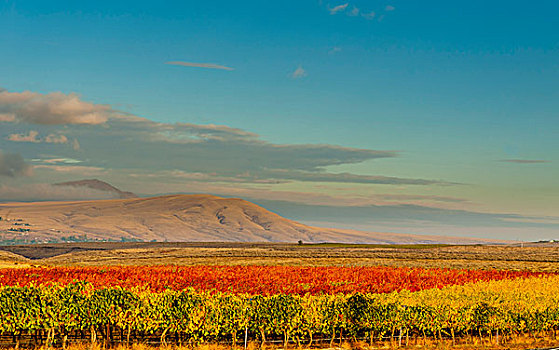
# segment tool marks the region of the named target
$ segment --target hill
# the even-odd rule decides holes
[[[88,188],[113,194],[117,198],[125,199],[130,198],[139,198],[135,193],[122,191],[106,182],[96,179],[84,179],[86,180],[73,181],[53,184],[56,186],[60,186],[83,187]]]
[[[91,241],[154,241],[187,242],[296,242],[300,240],[305,242],[390,243],[394,244],[417,243],[457,243],[461,244],[492,243],[497,241],[480,239],[369,232],[311,227],[282,217],[255,204],[241,199],[225,198],[209,195],[168,195],[159,197],[63,202],[9,203],[0,205],[0,216],[5,217],[0,223],[0,241],[4,244]]]

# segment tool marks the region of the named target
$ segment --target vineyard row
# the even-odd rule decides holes
[[[75,283],[64,286],[22,287],[9,286],[0,288],[0,334],[13,338],[16,343],[22,336],[35,337],[44,343],[60,342],[69,337],[88,337],[93,341],[100,337],[109,342],[115,337],[129,341],[155,335],[164,343],[170,341],[185,343],[235,341],[247,332],[249,339],[257,341],[281,340],[311,343],[313,339],[350,337],[371,339],[404,334],[406,338],[472,337],[498,333],[505,337],[515,334],[555,333],[559,328],[559,275],[510,280],[494,281],[413,292],[404,291],[387,294],[375,294],[295,295],[281,294],[266,296],[201,292],[193,289],[155,293],[137,289],[107,288],[96,289],[89,283]]]
[[[535,276],[542,274],[528,271],[433,269],[394,267],[307,267],[285,266],[114,266],[110,267],[63,267],[8,269],[0,269],[0,285],[13,285],[48,284],[54,281],[60,284],[68,284],[76,280],[89,282],[98,287],[119,287],[127,288],[142,287],[154,292],[160,292],[167,289],[180,290],[190,287],[203,291],[208,290],[224,292],[270,295],[275,294],[299,294],[374,293],[387,293],[404,290],[416,291],[472,282],[509,279]]]

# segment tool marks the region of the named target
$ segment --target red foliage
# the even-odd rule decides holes
[[[0,285],[9,285],[50,284],[54,283],[67,284],[76,281],[89,281],[96,287],[113,286],[120,286],[125,288],[144,287],[152,291],[161,291],[167,289],[179,290],[190,287],[200,290],[209,290],[238,293],[262,294],[266,295],[282,293],[292,294],[345,293],[361,292],[366,293],[386,293],[406,289],[414,291],[479,281],[497,280],[532,276],[538,274],[525,271],[469,270],[375,267],[303,267],[281,266],[196,266],[192,267],[166,266],[121,266],[117,267],[60,267],[5,269],[0,269]]]

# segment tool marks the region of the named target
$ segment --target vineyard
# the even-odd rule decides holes
[[[337,342],[343,339],[358,340],[373,344],[388,338],[397,339],[398,345],[417,344],[437,338],[474,344],[484,338],[504,344],[520,335],[554,337],[559,327],[559,275],[498,271],[437,270],[397,268],[353,268],[235,267],[198,267],[192,268],[167,266],[138,268],[44,268],[0,270],[0,332],[4,340],[15,345],[44,345],[66,346],[69,342],[82,341],[101,342],[105,345],[151,341],[163,344],[236,343],[244,338],[264,344],[272,342],[310,346],[318,341]]]
[[[523,271],[489,270],[485,271],[473,270],[373,267],[305,267],[283,266],[143,266],[130,267],[114,266],[112,267],[62,267],[11,269],[0,270],[0,285],[47,285],[55,283],[63,285],[77,281],[89,282],[96,287],[121,287],[127,289],[139,287],[155,292],[193,288],[200,291],[211,291],[268,295],[281,294],[299,294],[374,293],[389,293],[395,291],[408,290],[413,292],[433,288],[441,288],[448,285],[459,285],[472,282],[508,279],[535,276],[539,273]]]

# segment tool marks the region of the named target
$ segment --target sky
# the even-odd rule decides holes
[[[378,231],[528,240],[559,239],[559,34],[556,17],[559,7],[557,1],[357,1],[166,1],[0,1],[0,201],[86,199],[94,194],[63,191],[53,183],[94,177],[143,196],[173,193],[207,193],[250,200],[284,216],[314,225]]]

